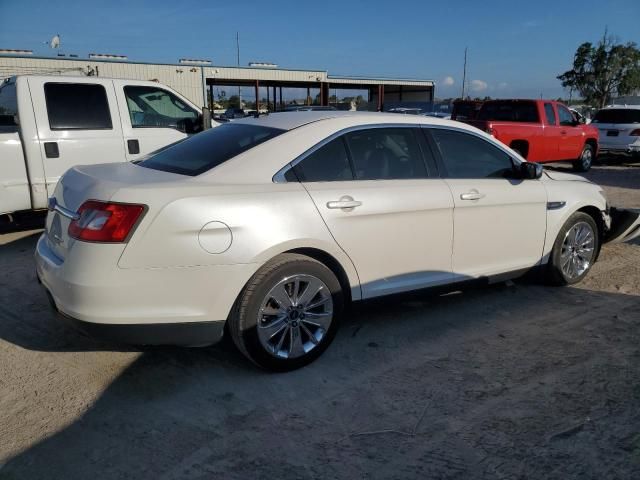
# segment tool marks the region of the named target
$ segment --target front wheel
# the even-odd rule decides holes
[[[582,172],[587,172],[591,168],[594,158],[595,153],[594,149],[592,145],[586,144],[584,147],[580,156],[577,160],[573,162],[573,167],[575,171]]]
[[[588,273],[596,259],[599,247],[599,238],[597,225],[592,217],[582,212],[577,212],[571,215],[558,234],[547,267],[547,282],[553,285],[568,285],[580,282]]]
[[[335,335],[344,301],[341,286],[333,272],[323,264],[309,257],[296,254],[282,254],[266,264],[250,279],[237,300],[229,320],[229,330],[235,344],[244,355],[260,367],[276,371],[286,371],[299,368],[313,361],[329,346]]]

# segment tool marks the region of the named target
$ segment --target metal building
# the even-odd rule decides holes
[[[209,99],[214,98],[213,89],[217,85],[244,87],[252,87],[257,104],[264,96],[278,109],[284,107],[282,90],[288,88],[306,89],[308,98],[310,90],[318,91],[320,105],[329,105],[330,89],[353,90],[364,90],[369,94],[367,99],[372,109],[383,110],[385,103],[431,103],[434,97],[434,82],[429,80],[331,76],[324,70],[303,70],[279,68],[272,64],[254,64],[250,67],[231,67],[215,66],[205,60],[181,59],[177,64],[159,64],[129,61],[122,55],[92,54],[88,58],[52,57],[34,57],[30,51],[18,51],[0,50],[0,78],[23,74],[92,75],[107,77],[143,80],[154,80],[171,87],[198,105],[207,105]]]

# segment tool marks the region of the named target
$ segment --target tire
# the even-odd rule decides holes
[[[573,162],[573,169],[578,172],[587,172],[591,168],[594,158],[594,154],[595,154],[593,146],[589,144],[585,144],[585,145],[579,158]]]
[[[297,254],[282,254],[265,264],[249,281],[237,299],[228,321],[229,331],[236,346],[247,358],[260,367],[274,371],[289,371],[307,365],[321,355],[331,343],[337,331],[340,317],[344,307],[344,297],[340,283],[332,271],[322,263],[309,257]]]
[[[582,212],[573,213],[560,230],[553,247],[547,267],[546,276],[547,283],[558,286],[569,285],[580,282],[589,272],[598,255],[600,244],[599,231],[596,223],[590,215]],[[584,232],[589,231],[589,236]]]

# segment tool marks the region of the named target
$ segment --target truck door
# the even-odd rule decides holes
[[[560,159],[559,145],[560,141],[560,128],[557,121],[557,115],[553,103],[549,102],[544,102],[544,120],[546,120],[544,126],[544,150],[545,160],[551,161]]]
[[[58,80],[54,77],[48,78],[29,78],[29,82],[42,158],[48,196],[52,195],[56,184],[65,171],[75,165],[126,161],[122,140],[122,130],[112,81],[88,77],[80,78],[76,81]]]
[[[577,123],[569,110],[563,105],[557,103],[557,107],[560,129],[560,138],[559,147],[560,159],[567,160],[576,160],[581,154],[584,142],[584,137],[583,130]]]
[[[161,85],[151,85],[147,83],[130,81],[114,81],[119,106],[123,125],[124,139],[124,145],[128,160],[135,160],[141,156],[183,139],[189,135],[200,131],[200,111],[185,99]]]

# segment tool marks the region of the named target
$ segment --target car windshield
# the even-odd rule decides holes
[[[527,101],[504,101],[502,102],[489,102],[484,104],[481,108],[478,114],[478,120],[508,121],[509,122],[539,122],[536,103]]]
[[[604,109],[597,112],[592,122],[597,123],[628,124],[640,123],[640,109],[630,109]]]
[[[201,174],[254,147],[285,132],[284,130],[260,126],[229,123],[214,128],[161,150],[139,162],[138,165],[152,169],[185,175],[194,176]]]

